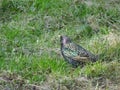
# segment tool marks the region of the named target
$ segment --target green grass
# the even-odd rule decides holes
[[[120,22],[119,3],[114,2],[112,5],[109,1],[99,0],[94,0],[89,6],[85,1],[69,0],[45,0],[47,1],[41,0],[18,0],[20,1],[14,0],[2,0],[0,7],[0,73],[0,78],[6,71],[6,76],[10,78],[15,79],[12,75],[14,76],[14,74],[20,76],[24,80],[34,84],[40,84],[46,82],[51,75],[56,80],[61,78],[68,77],[73,77],[85,76],[94,78],[95,77],[101,77],[101,76],[118,80],[117,75],[119,75],[118,70],[119,72],[120,52],[120,41],[119,37],[120,33],[119,31],[120,25],[119,27]],[[59,36],[61,35],[66,35],[70,37],[73,41],[94,53],[95,54],[100,54],[102,55],[99,61],[93,64],[86,64],[83,68],[79,67],[75,69],[72,68],[72,66],[65,62],[63,58],[59,55],[60,51],[56,49],[60,48],[60,43]],[[109,9],[108,7],[109,4]]]

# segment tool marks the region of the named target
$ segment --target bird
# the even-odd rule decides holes
[[[65,36],[60,36],[60,40],[61,48],[60,48],[62,56],[63,56],[64,60],[71,64],[72,66],[76,68],[77,67],[80,65],[82,66],[86,63],[91,62],[96,62],[98,60],[98,56],[96,55],[95,55],[89,51],[85,49],[81,46],[73,42],[69,37]]]

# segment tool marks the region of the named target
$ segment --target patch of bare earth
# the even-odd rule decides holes
[[[19,76],[14,76],[14,74],[11,74],[11,76],[7,75],[5,77],[5,73],[4,75],[0,77],[0,90],[107,90],[105,89],[110,90],[120,90],[120,81],[119,79],[119,83],[107,78],[103,77],[98,77],[90,79],[91,78],[83,77],[73,77],[75,78],[71,77],[72,78],[68,77],[63,77],[56,80],[54,77],[50,76],[48,77],[47,81],[46,81],[42,84],[39,85],[35,84],[30,84],[26,82],[26,81],[19,78]]]

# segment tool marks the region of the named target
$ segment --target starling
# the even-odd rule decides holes
[[[90,52],[79,45],[76,44],[71,41],[71,39],[66,36],[60,36],[61,50],[62,55],[67,62],[71,64],[72,64],[73,67],[78,67],[76,66],[82,65],[83,67],[83,64],[89,62],[93,62],[97,61],[98,57]]]

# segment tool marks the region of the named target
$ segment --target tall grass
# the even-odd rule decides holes
[[[87,5],[84,1],[70,0],[32,0],[2,0],[0,8],[2,9],[0,20],[0,58],[0,70],[2,74],[5,71],[9,73],[14,73],[21,76],[25,80],[29,80],[30,83],[39,83],[47,80],[50,74],[56,77],[66,77],[64,76],[72,77],[72,76],[76,77],[82,75],[90,77],[95,77],[104,76],[110,77],[114,72],[109,69],[114,69],[118,68],[120,59],[119,35],[117,35],[117,42],[115,46],[109,45],[109,42],[103,37],[112,33],[119,34],[119,21],[120,17],[119,8],[115,7],[107,8],[105,2],[106,1],[102,1],[97,0],[91,6]],[[81,45],[95,54],[99,54],[104,53],[103,61],[102,59],[95,63],[86,65],[83,68],[79,67],[74,69],[67,63],[63,59],[59,54],[61,52],[56,48],[60,48],[59,35],[68,35],[76,43]],[[117,62],[112,67],[111,61]],[[101,2],[99,6],[98,1]],[[109,63],[111,67],[109,67]]]

